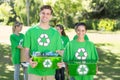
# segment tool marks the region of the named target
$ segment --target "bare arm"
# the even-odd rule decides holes
[[[58,50],[56,51],[59,55],[63,56],[64,50]]]
[[[29,48],[25,48],[25,52],[27,60],[33,69],[34,68],[36,67],[38,63],[37,62],[32,60],[32,58],[30,58],[29,52]]]
[[[29,51],[29,48],[24,48],[25,53],[28,63],[30,59]]]

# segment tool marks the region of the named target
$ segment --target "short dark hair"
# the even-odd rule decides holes
[[[74,27],[75,25],[75,32],[79,26],[85,26],[86,31],[87,29],[87,25],[83,22],[78,22],[80,23],[75,23]]]
[[[53,10],[51,6],[49,5],[44,5],[40,8],[40,12],[45,9],[47,9],[51,10],[51,14],[53,14]]]

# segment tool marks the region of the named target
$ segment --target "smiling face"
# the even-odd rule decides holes
[[[50,19],[51,21],[52,15],[51,10],[49,9],[43,9],[40,13],[40,21],[43,23],[49,23]]]
[[[77,27],[76,31],[78,38],[83,39],[84,39],[84,35],[86,34],[86,29],[84,25],[81,25]]]

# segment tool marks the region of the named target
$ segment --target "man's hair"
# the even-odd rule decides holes
[[[53,12],[52,7],[49,5],[44,5],[40,8],[40,12],[45,9],[47,9],[51,10],[51,15]]]

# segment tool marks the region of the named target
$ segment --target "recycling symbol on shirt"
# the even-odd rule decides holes
[[[22,38],[19,42],[19,44],[21,47],[23,43],[23,39]]]
[[[47,34],[41,34],[37,41],[38,41],[38,44],[42,46],[48,46],[50,42],[50,40]],[[42,41],[42,39],[45,39],[45,41]]]
[[[78,74],[82,75],[86,75],[87,74],[89,70],[87,66],[87,65],[82,64],[82,65],[79,66],[77,70]]]
[[[79,48],[75,55],[76,58],[80,60],[85,60],[86,59],[88,54],[84,48]],[[80,55],[83,54],[82,56]]]
[[[47,68],[51,67],[52,65],[52,63],[50,59],[45,59],[44,63],[43,61],[43,66]]]

